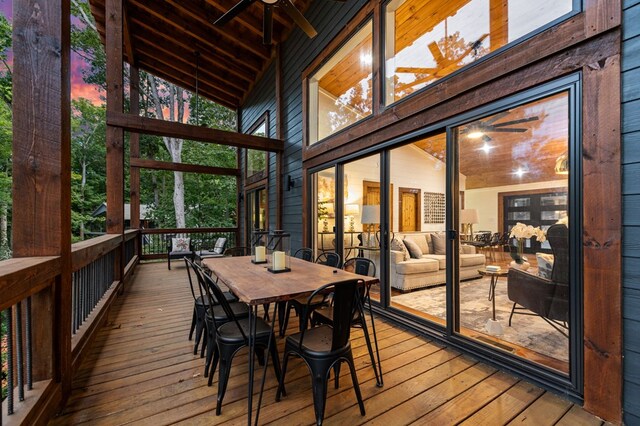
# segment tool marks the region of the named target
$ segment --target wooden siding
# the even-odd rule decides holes
[[[622,130],[623,214],[623,299],[624,333],[624,423],[629,424],[640,424],[640,348],[640,242],[640,187],[640,94],[640,0],[624,0],[623,6],[622,79]]]
[[[78,371],[69,400],[61,415],[51,421],[52,425],[84,424],[111,425],[130,423],[155,425],[174,424],[246,424],[246,349],[239,353],[234,362],[220,417],[216,417],[214,410],[217,392],[217,373],[212,387],[207,387],[203,372],[204,360],[193,353],[193,343],[187,339],[193,308],[193,301],[186,279],[186,267],[177,265],[169,272],[164,262],[139,265],[132,282],[114,305],[107,324],[99,333]],[[384,374],[384,388],[377,388],[361,330],[353,329],[352,344],[357,371],[367,413],[365,417],[360,416],[348,375],[348,368],[343,368],[340,389],[329,386],[325,418],[326,425],[391,424],[455,424],[462,422],[466,425],[502,424],[569,425],[601,425],[602,421],[575,405],[522,380],[488,366],[382,319],[376,321]],[[276,380],[269,368],[259,424],[315,424],[308,369],[301,361],[292,360],[287,373],[287,396],[275,403]],[[288,334],[297,328],[297,318],[291,317]],[[281,356],[285,339],[278,338],[279,351]]]

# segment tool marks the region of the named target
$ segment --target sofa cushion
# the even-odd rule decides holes
[[[411,258],[415,259],[419,259],[421,258],[423,254],[421,249],[417,243],[410,239],[405,239],[403,241],[409,253]]]
[[[542,278],[551,279],[552,275],[553,266],[554,260],[554,256],[551,254],[540,253],[538,252],[536,256],[538,267],[538,275]]]
[[[406,261],[400,262],[396,264],[396,272],[403,275],[416,274],[422,273],[437,272],[439,268],[438,262],[434,260],[422,258],[423,259],[410,259]]]
[[[423,254],[427,254],[431,252],[427,238],[430,234],[414,234],[410,235],[405,235],[404,239],[412,241],[417,244]]]
[[[484,254],[464,254],[459,256],[460,267],[481,266],[485,265],[486,259]]]
[[[431,233],[431,241],[433,249],[431,253],[438,255],[446,255],[446,233]]]
[[[395,238],[391,241],[390,248],[393,251],[397,251],[402,252],[403,256],[403,260],[407,260],[411,257],[404,243],[400,240],[396,238]]]
[[[423,255],[423,259],[429,260],[433,260],[437,261],[439,265],[439,269],[446,269],[446,255],[427,254],[429,255]]]

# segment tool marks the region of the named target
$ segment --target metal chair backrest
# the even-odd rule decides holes
[[[224,310],[225,314],[229,321],[234,323],[242,336],[245,342],[249,342],[243,328],[240,325],[237,318],[234,313],[230,305],[229,301],[225,298],[224,294],[216,282],[210,277],[204,274],[200,274],[203,280],[205,287],[211,292],[213,297],[218,300],[219,304]]]
[[[232,247],[234,248],[229,248],[224,252],[224,256],[231,257],[245,256],[250,255],[250,249],[246,247]]]
[[[345,347],[349,341],[352,319],[354,310],[361,310],[361,298],[357,288],[364,286],[363,280],[355,279],[331,283],[327,284],[317,289],[308,297],[306,307],[306,312],[311,312],[311,306],[316,295],[321,294],[333,293],[333,305],[332,338],[331,351]],[[301,333],[299,344],[299,349],[302,350],[305,332],[307,328],[308,320],[308,315],[304,315],[303,322],[304,327]]]
[[[341,264],[341,257],[338,253],[332,252],[324,252],[319,255],[315,263],[337,268],[340,268]]]
[[[356,257],[346,260],[343,266],[343,269],[356,274],[361,275],[375,277],[376,273],[376,267],[375,263],[371,260],[367,258],[359,257]]]
[[[313,262],[313,253],[312,249],[308,248],[301,248],[295,252],[294,257],[297,258],[310,262]]]
[[[194,299],[194,301],[198,299],[195,293],[191,272],[190,260],[186,257],[184,257],[184,259],[188,275],[188,278],[191,292]],[[203,301],[204,303],[204,298]]]

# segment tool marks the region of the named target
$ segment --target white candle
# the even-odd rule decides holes
[[[256,246],[255,249],[255,261],[258,262],[264,262],[266,257],[266,248],[263,246]]]
[[[273,270],[281,270],[285,269],[285,253],[282,251],[274,251],[272,255],[273,257]]]

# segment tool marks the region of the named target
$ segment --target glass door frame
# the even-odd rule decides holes
[[[582,80],[581,73],[574,73],[443,121],[417,130],[374,147],[307,170],[310,176],[314,173],[334,167],[336,175],[336,200],[343,200],[343,171],[346,163],[375,154],[380,154],[381,210],[381,250],[380,254],[381,300],[373,303],[376,311],[417,330],[425,335],[444,340],[446,344],[473,352],[476,357],[515,371],[522,376],[556,390],[577,401],[582,400],[584,361],[582,339],[583,334],[582,263],[581,233],[582,223],[582,166],[581,116]],[[460,229],[458,224],[460,204],[459,191],[458,169],[458,145],[453,129],[469,121],[562,92],[567,92],[569,100],[569,159],[571,172],[569,176],[570,258],[570,333],[569,350],[570,370],[568,376],[564,376],[545,366],[498,350],[459,334],[460,324],[458,303],[459,299],[459,281],[457,275],[457,264],[459,260]],[[446,185],[447,281],[447,301],[446,326],[438,325],[391,306],[389,258],[390,215],[388,206],[390,202],[389,184],[391,180],[391,150],[426,136],[447,130]],[[336,204],[336,249],[342,249],[343,207],[341,202]],[[308,179],[308,194],[313,194],[313,179]],[[313,198],[309,197],[307,208],[313,211]],[[307,226],[307,232],[312,232],[312,226]]]

